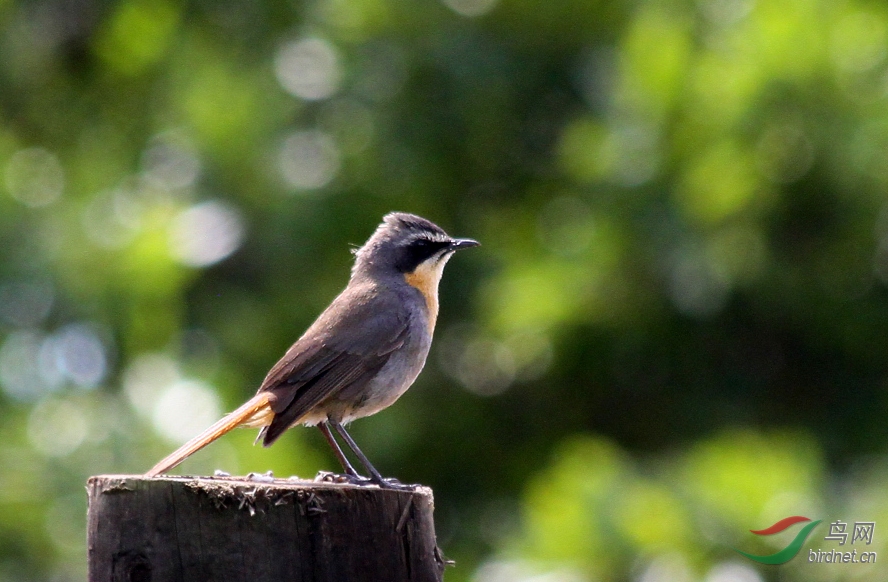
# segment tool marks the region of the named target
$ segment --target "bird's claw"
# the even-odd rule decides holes
[[[275,479],[272,471],[270,470],[263,474],[261,473],[252,472],[245,476],[247,480],[256,482],[269,483],[274,482]]]
[[[375,485],[384,489],[407,490],[412,490],[416,488],[416,485],[403,484],[397,478],[383,478],[379,480],[358,475],[344,474],[323,471],[319,471],[314,480],[315,482],[334,483],[342,483],[360,486],[368,486]]]
[[[330,483],[344,483],[356,485],[365,485],[371,483],[370,479],[357,475],[343,474],[326,471],[319,471],[314,480],[315,482]]]

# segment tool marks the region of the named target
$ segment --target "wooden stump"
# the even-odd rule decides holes
[[[423,486],[407,491],[333,483],[281,480],[266,483],[233,478],[162,477],[147,479],[142,476],[95,476],[88,480],[88,544],[89,578],[90,582],[403,582],[441,582],[444,563],[435,541],[432,490]]]

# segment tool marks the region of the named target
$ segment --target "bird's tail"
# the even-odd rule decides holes
[[[148,477],[154,477],[175,467],[191,455],[238,426],[261,426],[269,423],[273,415],[269,405],[269,393],[261,392],[234,411],[228,414],[201,433],[187,442],[178,449],[159,462],[144,475]]]

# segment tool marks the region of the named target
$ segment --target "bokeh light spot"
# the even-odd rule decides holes
[[[723,307],[727,299],[730,288],[725,273],[715,268],[705,253],[696,249],[683,249],[676,257],[670,274],[669,289],[673,303],[680,312],[699,318],[706,318],[717,314]]]
[[[588,579],[580,573],[569,568],[560,568],[541,572],[540,567],[534,564],[518,560],[492,560],[481,565],[472,577],[472,582],[586,582]]]
[[[36,405],[31,412],[28,421],[28,437],[34,448],[49,457],[64,457],[75,451],[83,442],[87,435],[89,426],[87,418],[81,406],[71,401],[51,398],[47,398]]]
[[[275,72],[278,80],[284,89],[294,96],[309,100],[318,100],[325,99],[335,94],[339,89],[342,74],[340,69],[339,60],[333,47],[328,41],[317,38],[306,38],[287,43],[280,48],[275,58]]]
[[[143,176],[150,185],[167,190],[186,188],[194,184],[200,174],[200,163],[191,143],[180,133],[171,131],[154,137],[142,155]]]
[[[6,167],[5,181],[7,189],[14,198],[23,204],[30,207],[44,207],[58,200],[62,194],[64,186],[64,171],[56,155],[39,146],[18,151],[10,157]]]
[[[40,357],[42,344],[44,339],[43,335],[33,330],[19,330],[8,335],[0,348],[0,385],[7,396],[17,400],[27,401],[36,400],[44,393],[57,387],[60,382],[59,378],[52,378],[50,374],[45,374],[42,368],[46,368],[51,372],[55,372],[55,368],[52,362],[48,363]]]
[[[106,375],[107,369],[107,358],[105,348],[97,333],[90,326],[83,324],[73,324],[63,328],[47,340],[57,368],[60,373],[78,387],[87,388],[92,388],[98,385]]]
[[[748,15],[754,4],[753,0],[698,0],[698,5],[702,14],[709,20],[715,24],[722,26],[728,26],[738,22]]]
[[[165,389],[181,379],[176,362],[168,356],[163,354],[145,354],[136,358],[126,369],[123,376],[123,384],[124,392],[134,410],[144,418],[149,418],[153,415],[154,407]]]
[[[681,553],[674,552],[658,556],[651,561],[644,570],[640,577],[637,578],[638,582],[661,582],[665,581],[674,582],[691,582],[695,579],[687,561]]]
[[[485,336],[472,325],[455,325],[446,331],[441,341],[441,365],[445,373],[457,381],[468,391],[481,396],[495,396],[504,392],[511,386],[521,372],[528,370],[531,377],[540,375],[548,365],[548,344],[533,335],[524,347],[529,349],[516,350],[512,342],[495,340]]]
[[[154,408],[152,420],[155,428],[162,436],[175,443],[181,443],[194,436],[217,420],[221,414],[220,402],[213,388],[205,383],[194,380],[182,380],[167,387],[161,394]]]
[[[737,562],[722,562],[715,565],[706,575],[704,582],[763,582],[762,578],[754,568],[748,565]]]
[[[608,146],[614,150],[612,157],[615,163],[612,172],[612,179],[615,183],[629,187],[639,186],[653,179],[659,169],[661,155],[659,145],[659,138],[658,133],[653,126],[643,124],[619,125],[612,130]]]
[[[296,131],[285,139],[280,150],[279,157],[280,168],[284,178],[289,185],[300,190],[310,190],[322,188],[332,181],[340,169],[340,156],[339,151],[332,137],[321,131]]]
[[[81,213],[81,223],[85,233],[92,242],[100,247],[114,249],[123,247],[134,239],[142,224],[143,215],[145,208],[129,190],[122,188],[118,188],[97,193]]]
[[[496,4],[498,0],[443,0],[444,4],[459,14],[469,17],[475,17],[483,15],[489,12]]]
[[[170,234],[170,248],[173,257],[183,264],[194,267],[205,267],[223,260],[239,248],[244,237],[244,225],[240,214],[234,207],[219,201],[210,201],[197,204],[181,212],[173,221]]]

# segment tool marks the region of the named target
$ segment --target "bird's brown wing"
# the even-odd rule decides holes
[[[285,355],[269,372],[258,391],[269,393],[269,403],[274,415],[272,422],[263,430],[263,444],[267,446],[274,442],[282,433],[324,400],[333,396],[345,388],[369,382],[386,363],[393,352],[402,347],[407,337],[408,323],[400,303],[383,295],[372,295],[368,297],[353,293],[346,315],[339,315],[334,304],[304,336],[292,346]]]

